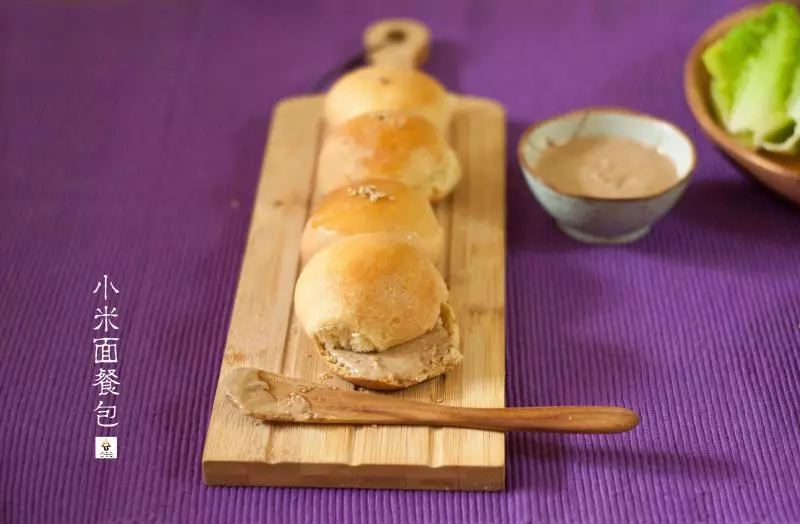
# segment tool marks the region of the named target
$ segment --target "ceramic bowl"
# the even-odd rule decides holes
[[[762,151],[753,151],[745,147],[729,135],[716,121],[709,96],[709,76],[702,62],[702,55],[707,48],[725,35],[734,26],[759,13],[768,3],[761,3],[748,6],[725,17],[709,28],[694,45],[685,64],[684,79],[684,89],[687,102],[693,115],[708,138],[738,164],[764,185],[800,206],[800,156],[781,155]]]
[[[518,143],[518,159],[527,182],[536,199],[566,234],[578,241],[594,244],[621,244],[634,241],[644,236],[655,222],[670,210],[684,191],[695,166],[696,154],[693,143],[684,133],[671,123],[643,114],[620,108],[590,108],[573,112],[535,124],[526,130]],[[556,191],[536,175],[536,167],[542,152],[548,147],[562,144],[575,138],[590,137],[617,137],[631,139],[653,148],[670,159],[676,167],[678,174],[675,184],[661,193],[635,198],[601,198],[578,194],[568,194]]]

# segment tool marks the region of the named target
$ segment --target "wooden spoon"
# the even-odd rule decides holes
[[[709,89],[710,78],[701,59],[704,51],[736,25],[760,12],[768,4],[760,3],[751,5],[733,13],[717,22],[703,34],[691,51],[685,65],[684,78],[684,91],[690,109],[706,135],[735,161],[766,186],[800,206],[800,156],[791,156],[750,150],[731,137],[716,121],[710,100]]]
[[[286,377],[253,368],[240,368],[231,372],[226,379],[226,395],[245,415],[270,422],[286,422],[318,424],[393,425],[418,425],[506,431],[534,431],[568,433],[590,433],[597,434],[626,432],[637,426],[640,420],[637,414],[625,408],[593,406],[575,407],[473,408],[465,408],[413,401],[402,400],[389,396],[337,389]]]

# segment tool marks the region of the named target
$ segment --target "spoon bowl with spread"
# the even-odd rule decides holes
[[[573,239],[590,244],[625,244],[639,239],[672,208],[685,190],[696,163],[695,147],[685,133],[669,122],[622,108],[589,108],[568,113],[533,125],[522,136],[518,145],[518,159],[527,182],[537,201],[555,220],[560,229]]]

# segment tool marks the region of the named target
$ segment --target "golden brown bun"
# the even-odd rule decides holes
[[[382,351],[413,339],[430,331],[435,325],[448,295],[447,287],[439,272],[415,241],[391,234],[367,234],[347,237],[332,244],[312,257],[302,270],[295,287],[294,302],[296,314],[304,330],[315,343],[360,352]]]
[[[419,191],[434,203],[449,194],[461,178],[461,169],[459,161],[441,133],[423,117],[401,111],[379,111],[358,116],[331,130],[322,147],[319,158],[318,185],[323,194],[346,185],[370,179],[389,179],[398,181]]]
[[[439,129],[444,132],[449,125],[452,108],[452,98],[439,81],[424,72],[410,68],[379,66],[365,66],[345,74],[332,85],[325,98],[325,116],[329,126],[337,126],[354,117],[369,112],[388,110],[403,110],[412,111],[428,119]]]
[[[353,235],[372,233],[395,233],[407,238],[415,238],[432,262],[439,263],[444,245],[444,234],[428,201],[422,194],[398,182],[390,180],[368,180],[338,189],[324,196],[307,222],[301,240],[301,256],[304,264],[316,253],[334,242]]]
[[[317,345],[318,349],[332,371],[345,380],[359,386],[371,389],[388,391],[406,388],[443,374],[455,368],[463,360],[459,348],[459,333],[458,324],[452,310],[447,304],[442,304],[440,317],[433,331],[406,343],[391,348],[380,353],[359,353]]]

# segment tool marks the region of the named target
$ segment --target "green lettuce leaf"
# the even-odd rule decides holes
[[[799,86],[797,76],[800,65],[800,15],[793,6],[783,3],[774,3],[765,8],[762,12],[734,28],[723,38],[708,48],[702,58],[711,78],[710,89],[711,101],[718,119],[728,132],[751,148],[779,148],[788,152],[797,143],[796,139],[798,115],[789,108],[796,110]]]
[[[764,149],[774,152],[794,154],[800,153],[800,62],[795,70],[795,72],[792,90],[787,100],[787,112],[793,121],[793,127],[789,135],[781,140],[782,137],[776,137],[772,140],[764,143]]]
[[[710,90],[713,104],[719,119],[727,126],[734,101],[735,90],[744,70],[751,60],[760,49],[764,38],[770,31],[774,22],[774,17],[761,15],[749,20],[732,29],[724,38],[719,40],[707,49],[702,56],[702,60],[711,77]]]

